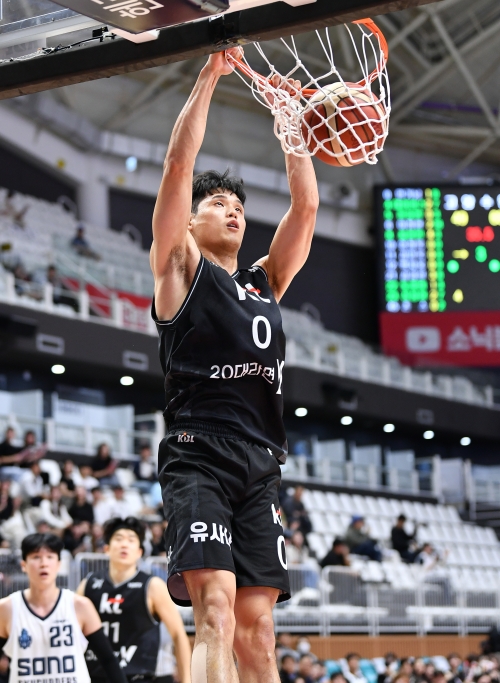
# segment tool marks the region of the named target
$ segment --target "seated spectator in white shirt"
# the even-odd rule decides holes
[[[134,463],[133,470],[136,480],[133,485],[137,489],[144,493],[149,493],[154,482],[157,481],[156,464],[152,461],[151,448],[147,445],[143,445],[140,450],[140,460]]]
[[[65,529],[73,523],[72,517],[70,516],[66,507],[61,500],[62,494],[59,486],[52,486],[50,490],[49,498],[42,500],[39,507],[40,509],[41,516],[49,525],[53,529]]]
[[[346,666],[343,672],[346,679],[349,683],[367,683],[367,679],[365,677],[362,673],[359,666],[360,662],[360,655],[353,653],[347,654],[345,659],[346,663]]]
[[[28,501],[34,506],[38,506],[43,498],[47,497],[49,492],[49,474],[41,471],[40,464],[37,462],[33,462],[28,470],[22,473],[19,481],[23,498]]]
[[[130,516],[130,506],[124,498],[124,491],[123,487],[119,485],[115,485],[113,488],[114,499],[110,500],[110,517],[112,518],[117,517],[125,519],[126,517]]]
[[[81,482],[79,485],[86,489],[87,492],[91,492],[94,488],[99,487],[99,483],[98,479],[93,476],[93,472],[91,466],[87,465],[80,466],[80,474]]]
[[[101,488],[97,486],[92,491],[93,501],[92,501],[94,513],[94,520],[98,525],[103,526],[107,520],[109,520],[113,516],[111,513],[111,504],[106,500],[104,498],[103,492]]]

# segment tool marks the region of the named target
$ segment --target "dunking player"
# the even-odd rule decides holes
[[[87,644],[91,646],[106,673],[106,680],[112,683],[127,683],[102,628],[101,620],[90,600],[56,586],[56,580],[60,567],[60,554],[63,547],[62,541],[54,534],[30,534],[22,540],[22,568],[29,578],[29,588],[25,591],[18,591],[0,601],[0,647],[11,660],[9,683],[89,683],[90,679],[84,657]]]
[[[204,137],[210,101],[219,77],[232,72],[223,52],[209,57],[174,127],[164,166],[164,173],[154,213],[151,265],[155,278],[155,295],[152,311],[160,337],[160,360],[165,374],[167,435],[159,448],[159,466],[167,519],[166,544],[169,561],[168,587],[174,601],[182,605],[193,603],[196,637],[192,661],[192,683],[279,683],[274,656],[274,634],[272,610],[276,602],[290,597],[278,499],[280,463],[285,460],[286,440],[282,419],[282,375],[285,345],[278,302],[308,257],[319,199],[313,165],[309,158],[285,157],[292,204],[275,233],[269,253],[248,269],[238,269],[237,260],[245,229],[244,205],[245,194],[240,180],[209,171],[193,179],[194,163]],[[298,82],[283,84],[291,95]],[[233,659],[233,647],[238,661],[238,674]]]
[[[129,517],[124,520],[119,518],[110,519],[104,526],[105,551],[109,557],[109,570],[105,572],[91,572],[80,585],[77,592],[90,598],[103,620],[104,629],[128,679],[134,681],[155,681],[159,683],[173,683],[172,661],[166,661],[163,655],[160,621],[165,625],[173,641],[181,683],[190,683],[190,667],[191,649],[182,620],[168,593],[166,585],[161,579],[138,570],[137,565],[142,556],[145,532],[144,525],[135,517]],[[91,651],[87,651],[86,657],[92,683],[106,683],[104,672]]]

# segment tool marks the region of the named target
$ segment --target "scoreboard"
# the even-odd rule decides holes
[[[380,315],[382,343],[385,351],[398,355],[406,362],[416,364],[449,363],[467,365],[500,365],[500,187],[486,186],[438,185],[414,187],[378,186],[375,191],[375,220],[377,232]]]

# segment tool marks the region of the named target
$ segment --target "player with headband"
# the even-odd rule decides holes
[[[286,155],[286,168],[292,204],[276,230],[268,254],[248,268],[238,269],[238,254],[245,230],[245,194],[241,180],[209,170],[192,179],[196,158],[204,138],[210,102],[219,78],[233,71],[224,53],[210,55],[173,129],[164,166],[164,172],[153,217],[152,269],[155,277],[155,294],[152,309],[160,337],[160,359],[165,375],[167,434],[159,449],[159,467],[167,521],[166,544],[169,567],[168,587],[173,600],[181,605],[193,604],[196,634],[192,663],[192,683],[278,683],[272,610],[277,601],[289,599],[289,584],[279,506],[280,463],[285,461],[287,446],[282,417],[282,379],[285,343],[278,303],[307,258],[313,235],[319,199],[312,159]],[[282,83],[292,93],[301,85],[296,81]]]
[[[56,580],[61,565],[60,556],[63,546],[62,541],[53,534],[36,533],[25,537],[21,544],[22,559],[21,566],[29,581],[29,588],[24,591],[18,591],[0,601],[0,647],[11,660],[9,683],[91,683],[84,656],[87,645],[91,647],[106,674],[106,679],[112,683],[128,683],[103,631],[101,621],[95,607],[89,599],[57,587]]]

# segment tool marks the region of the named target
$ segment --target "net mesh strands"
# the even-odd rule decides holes
[[[281,53],[285,53],[290,61],[286,69],[279,70],[271,62],[260,43],[253,44],[258,54],[269,70],[266,77],[254,70],[244,54],[226,53],[228,61],[234,65],[236,72],[251,89],[256,99],[270,110],[274,118],[274,131],[285,153],[300,156],[315,156],[326,163],[337,166],[352,166],[362,163],[375,164],[387,137],[390,112],[390,88],[386,66],[388,55],[387,43],[382,33],[371,19],[363,19],[339,28],[346,31],[352,50],[352,56],[362,78],[355,82],[345,80],[335,62],[334,49],[329,29],[316,31],[321,59],[329,68],[323,75],[314,75],[308,65],[308,56],[300,57],[295,38],[281,39]],[[295,89],[289,80],[302,82],[301,89]],[[314,64],[320,62],[316,56]]]

